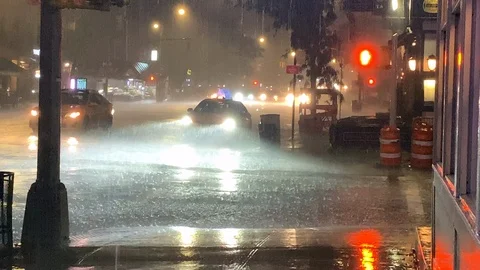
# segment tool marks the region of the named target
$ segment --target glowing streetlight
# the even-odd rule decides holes
[[[393,11],[396,11],[398,9],[399,5],[398,0],[391,0],[391,7]]]
[[[289,54],[293,57],[295,57],[296,56],[296,52],[294,51],[293,51]]]
[[[259,42],[262,43],[266,42],[265,41],[265,36],[264,38],[263,36],[259,38]]]
[[[71,64],[69,62],[65,62],[64,65],[65,68],[69,68]]]
[[[186,14],[186,10],[183,8],[179,8],[177,12],[179,14],[177,15],[184,16]]]
[[[336,63],[336,59],[334,58],[330,61],[334,64]]]
[[[411,57],[408,61],[408,66],[411,71],[415,71],[416,69],[416,64],[417,64],[415,59]]]
[[[158,23],[154,23],[153,22],[152,27],[154,30],[158,30],[160,28],[160,24]]]
[[[428,68],[430,71],[434,71],[436,69],[437,63],[436,57],[434,55],[430,55],[427,59],[427,64]]]
[[[158,50],[152,50],[151,53],[151,61],[156,62],[154,61],[158,61]]]

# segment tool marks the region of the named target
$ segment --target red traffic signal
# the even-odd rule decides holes
[[[259,81],[258,80],[254,80],[253,83],[254,87],[255,86],[259,85]]]
[[[371,51],[367,49],[363,49],[359,54],[359,62],[361,66],[366,67],[371,65],[373,57],[373,55]]]
[[[371,87],[375,86],[376,82],[377,81],[373,78],[371,77],[367,79],[367,85]]]
[[[380,64],[382,56],[379,46],[373,43],[367,42],[362,42],[355,45],[352,51],[352,61],[358,68],[365,69],[375,68]]]

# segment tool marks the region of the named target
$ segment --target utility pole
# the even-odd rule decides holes
[[[124,30],[125,48],[125,62],[128,62],[129,58],[129,47],[128,32],[128,26],[129,28],[128,19],[127,7],[125,7],[124,12]]]
[[[62,31],[61,10],[49,1],[41,1],[40,49],[40,71],[38,135],[37,180],[32,184],[28,193],[21,242],[25,257],[35,261],[40,269],[47,268],[56,260],[58,254],[66,250],[69,239],[69,223],[67,199],[67,191],[60,179],[60,90],[61,77],[60,51]]]
[[[121,7],[126,6],[126,0],[111,0],[74,2],[70,1],[45,1],[41,2],[40,35],[40,74],[38,132],[37,179],[31,186],[27,197],[21,241],[23,254],[27,264],[35,262],[35,269],[60,269],[59,265],[65,257],[69,241],[69,223],[67,193],[65,186],[60,180],[60,145],[61,95],[60,91],[61,77],[60,51],[62,36],[62,28],[61,9],[65,8],[76,9],[84,9],[108,11],[111,5]]]
[[[293,95],[292,114],[292,124],[291,122],[292,127],[291,134],[291,138],[292,150],[296,149],[295,148],[294,144],[295,130],[295,104],[296,96],[295,98],[297,76],[296,71],[293,75],[292,91]],[[293,62],[293,65],[296,66],[297,64],[297,58],[296,54],[295,54]]]
[[[397,67],[397,53],[398,35],[399,34],[395,33],[392,38],[392,55],[393,79],[394,82],[390,90],[390,117],[389,121],[390,127],[396,128],[397,109],[397,76],[398,72]]]

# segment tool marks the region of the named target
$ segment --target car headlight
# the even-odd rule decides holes
[[[233,99],[236,101],[243,101],[244,97],[242,93],[237,93],[235,94]]]
[[[267,95],[265,94],[261,94],[260,96],[260,100],[263,101],[265,101],[267,99]]]
[[[112,107],[111,111],[111,115],[114,115],[115,111]]]
[[[74,137],[69,137],[67,140],[67,144],[70,146],[75,146],[79,144],[78,140]]]
[[[302,94],[299,98],[300,103],[303,104],[309,103],[309,98],[306,94]]]
[[[227,118],[222,124],[223,125],[221,125],[223,129],[227,131],[231,131],[235,129],[236,128],[236,124],[235,120],[231,118]]]
[[[184,116],[180,121],[181,124],[185,126],[191,125],[193,122],[190,116],[186,115],[188,116]]]
[[[33,116],[35,117],[38,116],[38,111],[34,109],[32,109],[30,113],[32,117]]]
[[[76,117],[80,116],[80,112],[71,112],[73,113],[69,113],[68,116],[73,119],[78,118]]]
[[[250,100],[254,100],[254,95],[253,94],[249,94],[247,98]]]
[[[278,95],[274,95],[273,99],[275,100],[273,101],[278,101]]]
[[[293,94],[289,93],[291,94],[288,94],[285,99],[285,100],[287,104],[292,104],[295,98]]]

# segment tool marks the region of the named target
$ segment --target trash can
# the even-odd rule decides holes
[[[267,141],[278,144],[280,144],[280,115],[276,114],[266,114],[260,116],[260,123],[258,124],[259,134],[260,138]]]
[[[362,104],[360,100],[353,100],[352,103],[352,111],[355,112],[360,112],[362,109]]]
[[[12,215],[13,192],[14,180],[14,173],[10,172],[0,171],[0,177],[2,181],[0,188],[0,224],[1,238],[0,255],[3,257],[8,256],[11,254],[13,247]]]

